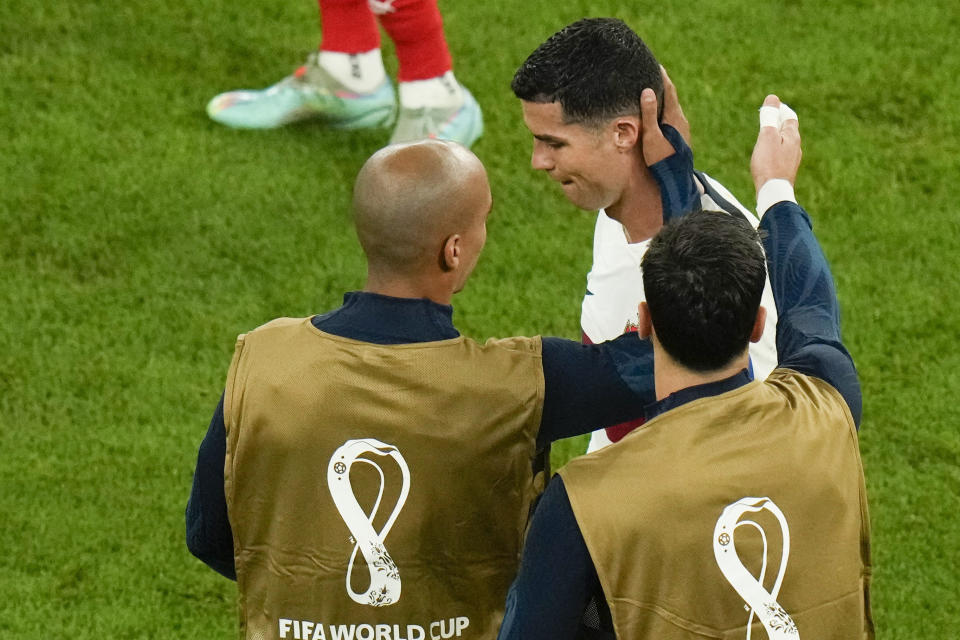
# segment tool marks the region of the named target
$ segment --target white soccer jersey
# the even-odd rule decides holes
[[[600,210],[595,227],[592,268],[587,276],[587,291],[582,303],[581,326],[585,338],[591,343],[605,342],[637,328],[639,303],[645,300],[640,263],[649,245],[649,240],[632,244],[628,243],[623,226]],[[763,379],[775,368],[777,361],[775,338],[777,315],[770,283],[767,277],[761,303],[767,310],[766,323],[761,341],[750,344],[750,358],[754,376]],[[701,205],[704,210],[741,214],[756,228],[759,224],[757,217],[739,203],[727,189],[704,173],[696,173],[706,192],[701,195]],[[611,443],[605,430],[599,429],[591,435],[588,453]]]

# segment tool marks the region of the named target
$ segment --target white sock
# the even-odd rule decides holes
[[[357,54],[350,54],[338,52],[324,51],[319,51],[318,62],[322,67],[349,90],[358,93],[371,93],[382,84],[386,76],[380,49],[379,48]]]
[[[440,76],[424,80],[399,83],[399,98],[401,106],[405,108],[413,108],[428,107],[435,108],[458,107],[464,103],[464,93],[451,70]]]

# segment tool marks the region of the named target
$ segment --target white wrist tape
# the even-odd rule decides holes
[[[793,187],[788,180],[780,178],[775,179],[771,179],[762,185],[757,194],[757,211],[761,219],[766,211],[775,204],[785,201],[797,203]]]

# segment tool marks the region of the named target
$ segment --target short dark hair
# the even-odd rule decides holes
[[[643,88],[654,88],[662,116],[664,88],[658,61],[640,37],[621,20],[612,18],[589,18],[580,20],[560,30],[539,46],[518,69],[511,84],[514,94],[522,100],[541,103],[560,102],[565,122],[598,125],[619,116],[640,114],[639,99]]]
[[[758,232],[742,217],[707,211],[689,214],[663,227],[653,239],[641,262],[643,284],[650,316],[657,338],[664,349],[676,362],[691,370],[705,372],[724,368],[747,348],[764,287],[766,275],[765,258]]]

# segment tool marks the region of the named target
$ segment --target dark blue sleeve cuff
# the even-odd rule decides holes
[[[660,188],[664,224],[686,214],[700,209],[700,195],[694,177],[693,152],[676,129],[668,124],[661,124],[661,130],[675,150],[674,154],[648,167]]]

